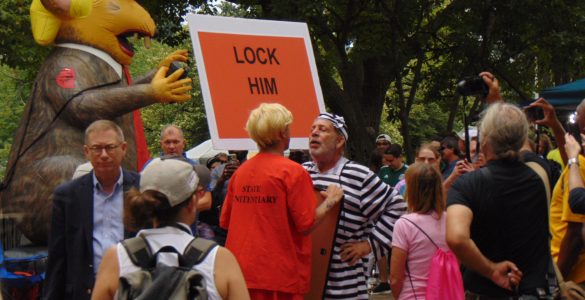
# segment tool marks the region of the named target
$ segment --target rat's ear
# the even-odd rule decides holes
[[[92,0],[45,0],[46,7],[41,1],[43,0],[33,0],[30,9],[31,21],[33,36],[37,43],[44,46],[51,44],[55,39],[61,24],[60,14],[65,18],[78,18],[88,16],[91,12],[92,4]],[[56,11],[50,11],[51,8]],[[55,10],[60,10],[59,12]]]

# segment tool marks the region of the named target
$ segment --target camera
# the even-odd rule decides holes
[[[528,106],[524,108],[524,110],[525,114],[528,120],[528,121],[533,122],[538,120],[542,120],[544,117],[544,112],[542,108],[537,106],[529,107]]]
[[[235,163],[237,160],[237,155],[235,154],[229,154],[229,157],[228,162],[231,163]]]
[[[481,76],[474,76],[472,77],[466,77],[458,82],[456,89],[458,93],[464,96],[479,95],[486,97],[489,92],[489,88]]]
[[[566,124],[567,126],[567,130],[575,139],[578,143],[579,145],[582,145],[581,132],[580,132],[578,124],[576,118],[576,113],[572,113],[569,117]],[[583,152],[583,150],[582,146],[581,147],[581,152]]]

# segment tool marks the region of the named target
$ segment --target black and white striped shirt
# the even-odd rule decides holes
[[[366,271],[365,258],[351,266],[340,259],[341,245],[350,242],[356,242],[368,240],[377,258],[389,254],[394,224],[406,210],[406,204],[401,195],[383,182],[372,172],[366,167],[342,157],[332,169],[324,173],[320,173],[315,163],[309,162],[302,164],[309,173],[316,189],[323,190],[332,184],[339,185],[344,189],[343,205],[337,229],[330,268],[327,280],[327,284],[324,299],[368,299],[366,281]]]

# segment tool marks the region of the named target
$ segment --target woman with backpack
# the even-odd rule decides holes
[[[443,299],[461,299],[463,292],[462,282],[455,256],[450,252],[445,239],[446,228],[445,197],[443,190],[441,174],[433,164],[418,162],[409,167],[405,175],[406,183],[406,196],[408,213],[404,215],[396,222],[393,233],[390,275],[391,290],[394,298],[399,300],[412,299],[435,299],[432,294],[437,294]],[[448,296],[444,295],[450,291],[433,292],[427,289],[428,285],[437,282],[429,282],[435,278],[428,278],[434,266],[440,268],[452,266],[448,261],[454,264],[455,269],[453,273],[441,276],[451,276],[455,278],[442,278],[451,282],[446,288],[451,289],[454,293]],[[445,254],[450,257],[439,266],[434,261],[438,255],[444,260]],[[438,271],[444,272],[446,268]]]
[[[92,299],[113,299],[118,292],[117,299],[129,292],[144,295],[146,289],[154,293],[151,297],[162,299],[176,299],[176,294],[169,296],[160,296],[164,290],[178,290],[180,286],[174,287],[175,281],[162,282],[161,286],[156,286],[156,277],[152,283],[144,286],[130,284],[130,288],[121,283],[133,275],[147,272],[154,276],[155,272],[151,272],[142,265],[156,262],[156,270],[163,270],[162,266],[193,265],[186,272],[197,271],[194,276],[199,279],[196,289],[202,294],[207,293],[207,299],[250,299],[242,273],[236,259],[230,251],[210,241],[198,239],[194,240],[189,225],[196,219],[196,207],[198,200],[205,192],[192,165],[178,158],[155,158],[142,172],[140,182],[140,191],[132,189],[125,196],[125,221],[128,228],[143,228],[153,223],[154,228],[141,230],[136,238],[126,240],[109,249],[105,254],[99,269]],[[146,247],[137,250],[150,250],[151,255],[142,260],[138,260],[140,252],[130,246],[130,240],[146,241]],[[171,274],[185,271],[178,268],[173,268]],[[198,260],[192,259],[191,253],[197,253]],[[135,294],[125,297],[134,298]],[[192,283],[188,288],[193,289]],[[196,246],[202,244],[207,246]]]

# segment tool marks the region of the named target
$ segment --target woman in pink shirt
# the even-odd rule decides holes
[[[406,196],[409,213],[404,215],[396,222],[393,235],[390,274],[391,290],[394,297],[399,300],[408,299],[414,299],[419,300],[424,299],[431,260],[435,252],[436,248],[426,235],[412,223],[416,223],[441,249],[448,251],[449,249],[445,240],[445,223],[446,218],[445,211],[445,197],[443,192],[442,179],[441,175],[434,166],[430,164],[417,162],[409,167],[405,175],[407,191]]]

